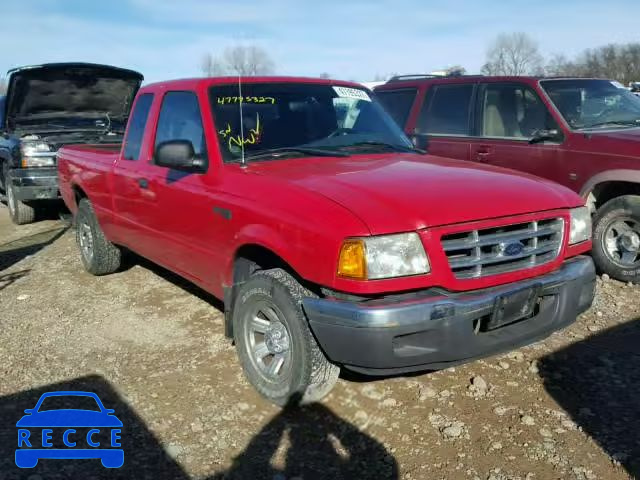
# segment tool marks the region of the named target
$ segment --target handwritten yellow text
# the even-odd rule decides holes
[[[248,136],[244,138],[242,134],[232,135],[232,130],[231,125],[227,123],[226,127],[218,132],[223,139],[227,140],[229,150],[231,150],[233,146],[242,147],[245,145],[253,145],[259,143],[261,139],[261,135],[263,131],[260,119],[259,114],[256,114],[256,126],[248,131]]]
[[[217,97],[217,103],[221,105],[229,104],[234,103],[251,103],[262,104],[266,103],[275,104],[277,100],[273,97],[257,96],[227,96],[225,97]]]

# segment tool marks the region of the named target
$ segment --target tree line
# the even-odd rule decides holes
[[[537,42],[525,33],[516,32],[499,34],[488,48],[486,59],[481,71],[486,75],[504,75],[515,76],[528,75],[569,76],[605,78],[616,80],[625,85],[631,82],[640,81],[640,43],[616,44],[611,44],[585,50],[570,60],[565,54],[555,54],[545,60],[539,50]]]

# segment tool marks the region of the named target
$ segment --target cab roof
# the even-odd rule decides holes
[[[235,84],[239,82],[243,84],[260,83],[293,83],[322,84],[342,86],[367,89],[367,87],[361,84],[356,82],[308,77],[282,76],[247,76],[243,77],[233,76],[225,76],[223,77],[213,77],[191,78],[179,79],[157,82],[146,85],[141,89],[142,91],[160,89],[188,89],[193,90],[204,87],[216,85]]]
[[[426,85],[444,83],[474,83],[479,81],[492,82],[517,82],[533,84],[543,80],[607,80],[609,79],[569,76],[498,76],[470,75],[444,75],[422,74],[413,74],[411,75],[402,75],[394,76],[385,83],[374,88],[374,90],[379,91],[390,89],[407,88],[418,88]]]

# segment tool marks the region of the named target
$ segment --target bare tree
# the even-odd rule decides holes
[[[640,43],[630,43],[621,45],[607,45],[592,49],[587,49],[573,60],[568,60],[564,55],[555,54],[547,63],[545,69],[546,75],[589,77],[613,79],[626,85],[630,82],[640,81]]]
[[[223,76],[227,74],[226,70],[219,60],[214,57],[209,52],[203,56],[201,65],[201,69],[205,77]]]
[[[443,72],[448,76],[460,76],[465,75],[467,71],[466,70],[463,66],[459,65],[456,65],[443,69]]]
[[[267,52],[259,46],[235,46],[225,49],[222,58],[224,67],[232,73],[244,76],[252,76],[272,73],[274,69],[274,63]]]
[[[509,75],[518,76],[532,74],[539,74],[543,72],[543,59],[539,52],[537,43],[525,33],[518,32],[508,34],[506,33],[500,34],[491,45],[487,52],[486,62],[482,69],[482,73],[489,75]]]
[[[378,82],[386,81],[393,77],[399,75],[395,72],[391,72],[389,73],[384,74],[378,73],[376,73],[373,79],[373,81]]]
[[[225,49],[221,57],[215,57],[210,54],[204,55],[201,65],[201,70],[205,76],[238,75],[246,76],[267,75],[273,73],[275,66],[274,62],[269,55],[267,51],[260,47],[256,46],[247,46],[237,45]]]
[[[330,79],[331,77],[331,75],[330,74],[326,72],[322,72],[321,74],[320,72],[319,78],[326,79]]]

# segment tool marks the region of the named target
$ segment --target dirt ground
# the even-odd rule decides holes
[[[282,411],[262,400],[243,378],[232,344],[224,338],[220,303],[171,274],[134,256],[122,272],[96,279],[83,271],[72,233],[60,221],[52,219],[21,227],[12,226],[5,207],[0,207],[0,479],[111,478],[162,479],[216,479],[229,478],[283,480],[322,478],[481,479],[625,479],[640,475],[640,287],[605,279],[599,280],[596,304],[571,327],[539,343],[507,354],[439,372],[377,380],[346,374],[323,403],[300,410]],[[45,460],[29,471],[15,467],[16,421],[48,390],[95,391],[123,422],[124,467],[107,471],[98,460]]]

